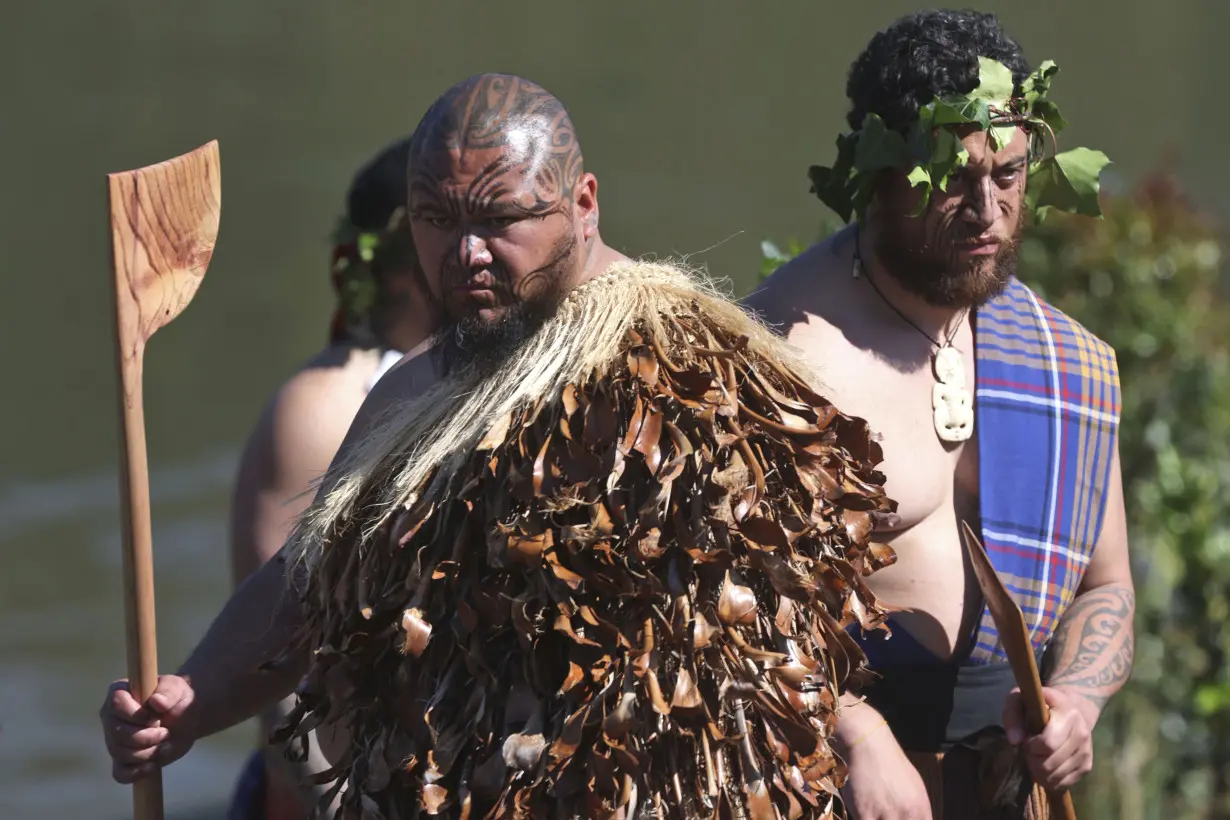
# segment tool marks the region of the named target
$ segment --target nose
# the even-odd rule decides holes
[[[471,231],[463,231],[460,240],[458,251],[459,260],[464,268],[479,268],[491,265],[493,261],[493,257],[484,239]]]
[[[995,222],[998,212],[998,203],[993,183],[989,174],[976,178],[971,184],[971,188],[967,194],[966,207],[962,211],[965,221],[983,231],[989,229]]]

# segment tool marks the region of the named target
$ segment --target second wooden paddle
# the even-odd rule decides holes
[[[1027,730],[1032,734],[1041,733],[1049,721],[1049,709],[1044,699],[1042,683],[1035,659],[1027,624],[1021,610],[1003,584],[977,536],[968,524],[962,520],[963,540],[980,587],[994,621],[1019,688],[1026,717]],[[1069,791],[1065,790],[1060,793],[1051,795],[1052,811],[1065,820],[1077,820]]]

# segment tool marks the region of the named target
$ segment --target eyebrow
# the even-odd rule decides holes
[[[438,202],[441,198],[436,190],[426,183],[418,180],[411,180],[408,190],[408,199],[412,199],[417,195],[433,202]]]
[[[1027,157],[1021,156],[1008,161],[1004,163],[995,170],[999,171],[1018,171],[1025,167],[1027,161]]]

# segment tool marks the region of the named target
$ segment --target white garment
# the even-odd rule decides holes
[[[385,351],[382,355],[376,371],[368,381],[365,388],[365,392],[370,392],[376,383],[395,365],[403,358],[405,354],[399,351],[390,349]]]

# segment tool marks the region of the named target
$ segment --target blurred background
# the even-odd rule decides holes
[[[810,241],[827,229],[828,214],[808,191],[807,166],[832,160],[834,137],[844,128],[846,68],[873,33],[920,3],[712,2],[402,2],[98,0],[76,4],[10,3],[0,27],[0,181],[0,348],[6,362],[0,426],[0,819],[128,817],[131,791],[111,782],[96,715],[108,683],[124,673],[117,476],[118,452],[105,175],[166,159],[218,138],[224,191],[220,237],[208,275],[192,306],[152,344],[146,357],[146,412],[151,471],[161,667],[177,666],[229,594],[226,519],[238,450],[271,390],[326,340],[332,298],[328,283],[329,236],[352,171],[380,147],[412,130],[426,106],[449,84],[476,72],[495,70],[524,74],[556,92],[569,106],[600,186],[605,239],[627,253],[687,254],[744,293],[766,265],[764,239]],[[1118,348],[1125,389],[1124,459],[1140,604],[1136,676],[1099,725],[1097,769],[1080,791],[1082,818],[1230,817],[1230,677],[1228,663],[1230,368],[1219,227],[1230,207],[1230,170],[1226,150],[1229,5],[1222,0],[1035,0],[971,4],[998,13],[1035,63],[1054,58],[1062,69],[1052,94],[1072,124],[1062,141],[1105,150],[1116,163],[1105,181],[1107,221],[1050,220],[1025,244],[1023,277]],[[165,773],[167,804],[176,820],[219,819],[256,728],[249,724],[202,743]]]

